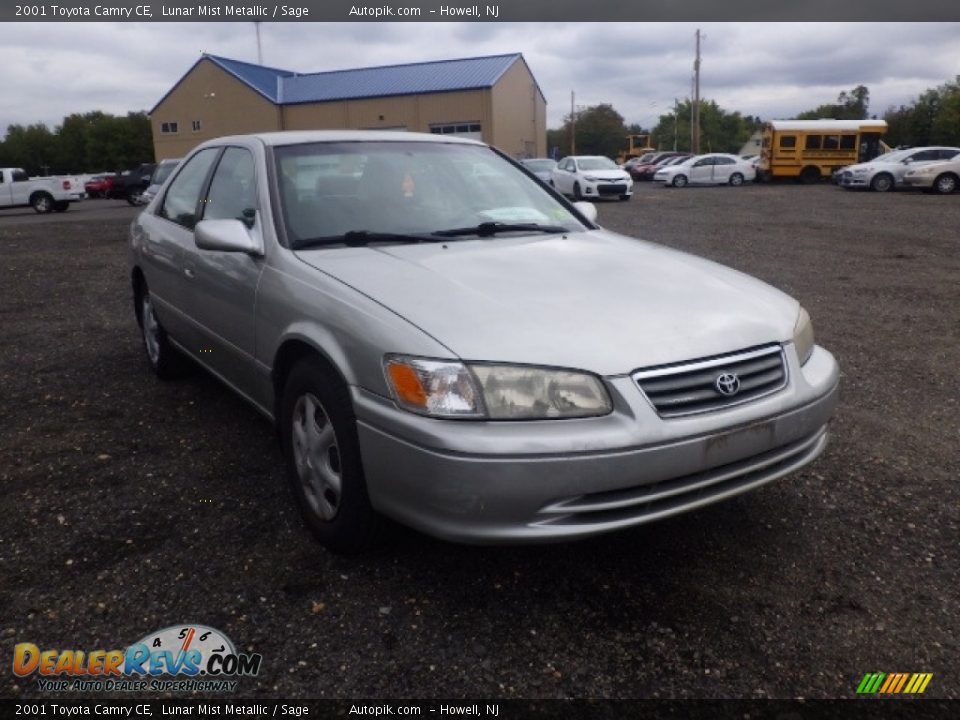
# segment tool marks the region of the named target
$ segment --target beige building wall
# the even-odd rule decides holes
[[[401,128],[416,132],[430,132],[431,124],[460,123],[481,123],[485,140],[492,124],[490,90],[469,91],[346,100],[283,106],[282,110],[284,130],[328,129],[388,129]]]
[[[155,159],[182,157],[202,141],[226,135],[280,130],[280,109],[270,101],[207,59],[202,59],[161,102],[150,116],[154,143]],[[178,123],[178,132],[174,134],[161,133],[161,125],[170,122]],[[200,130],[195,132],[192,128],[193,121],[200,121]]]
[[[486,140],[508,155],[542,157],[546,156],[546,103],[525,63],[518,59],[501,77],[492,90],[492,110],[494,121],[492,140]]]

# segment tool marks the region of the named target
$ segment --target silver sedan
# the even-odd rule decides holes
[[[277,425],[292,486],[307,524],[326,547],[342,552],[362,551],[380,538],[384,515],[441,538],[480,543],[559,540],[588,536],[664,518],[759,487],[805,465],[823,451],[837,395],[838,368],[830,353],[815,344],[810,318],[797,301],[751,277],[695,257],[598,228],[592,204],[568,202],[489,146],[448,136],[340,131],[228,137],[205,143],[187,157],[131,227],[129,275],[148,363],[161,378],[175,378],[192,361],[210,371]]]

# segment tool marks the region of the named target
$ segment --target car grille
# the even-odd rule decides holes
[[[787,383],[787,372],[781,345],[773,345],[739,352],[734,354],[645,369],[635,372],[632,377],[653,405],[661,417],[672,417],[716,410],[750,401],[782,389]]]
[[[616,185],[598,185],[597,190],[598,194],[603,195],[625,194],[627,191],[627,186],[624,184],[618,184]]]

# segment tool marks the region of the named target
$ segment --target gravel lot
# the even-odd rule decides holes
[[[850,697],[865,672],[933,672],[926,696],[960,698],[960,504],[958,498],[960,326],[960,198],[899,193],[883,195],[787,185],[674,190],[642,186],[632,202],[602,204],[599,218],[605,226],[709,257],[767,280],[799,298],[813,316],[818,342],[835,353],[843,370],[841,402],[826,455],[807,470],[735,500],[664,522],[580,543],[544,547],[478,548],[449,545],[401,529],[380,553],[360,559],[338,558],[317,547],[301,524],[282,474],[280,453],[268,423],[204,373],[169,385],[153,378],[143,357],[129,298],[124,235],[135,210],[115,201],[87,201],[61,215],[37,217],[30,211],[0,212],[0,391],[3,409],[0,439],[0,661],[10,667],[14,643],[33,642],[44,648],[122,648],[153,630],[190,621],[214,626],[265,660],[259,677],[242,681],[237,697]],[[34,679],[17,681],[8,669],[0,680],[3,696],[39,697]]]

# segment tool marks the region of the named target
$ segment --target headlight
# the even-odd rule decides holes
[[[594,376],[585,373],[520,366],[494,365],[470,365],[481,386],[488,417],[492,419],[532,419],[588,417],[608,414],[612,409],[611,401],[600,380]]]
[[[809,315],[805,309],[801,306],[795,326],[793,336],[793,340],[801,366],[805,364],[813,352],[815,342],[813,329],[811,320]]]
[[[588,181],[589,182],[597,182],[599,179],[595,177],[591,176],[584,176],[584,180]]]
[[[852,171],[854,174],[861,175],[865,174],[870,171],[868,170],[870,169],[862,168],[859,168]]]
[[[612,403],[600,379],[587,373],[534,367],[493,364],[465,364],[453,361],[440,361],[398,356],[387,356],[384,361],[387,377],[395,398],[400,405],[411,411],[436,417],[467,417],[497,420],[558,419],[605,415],[612,411]]]

